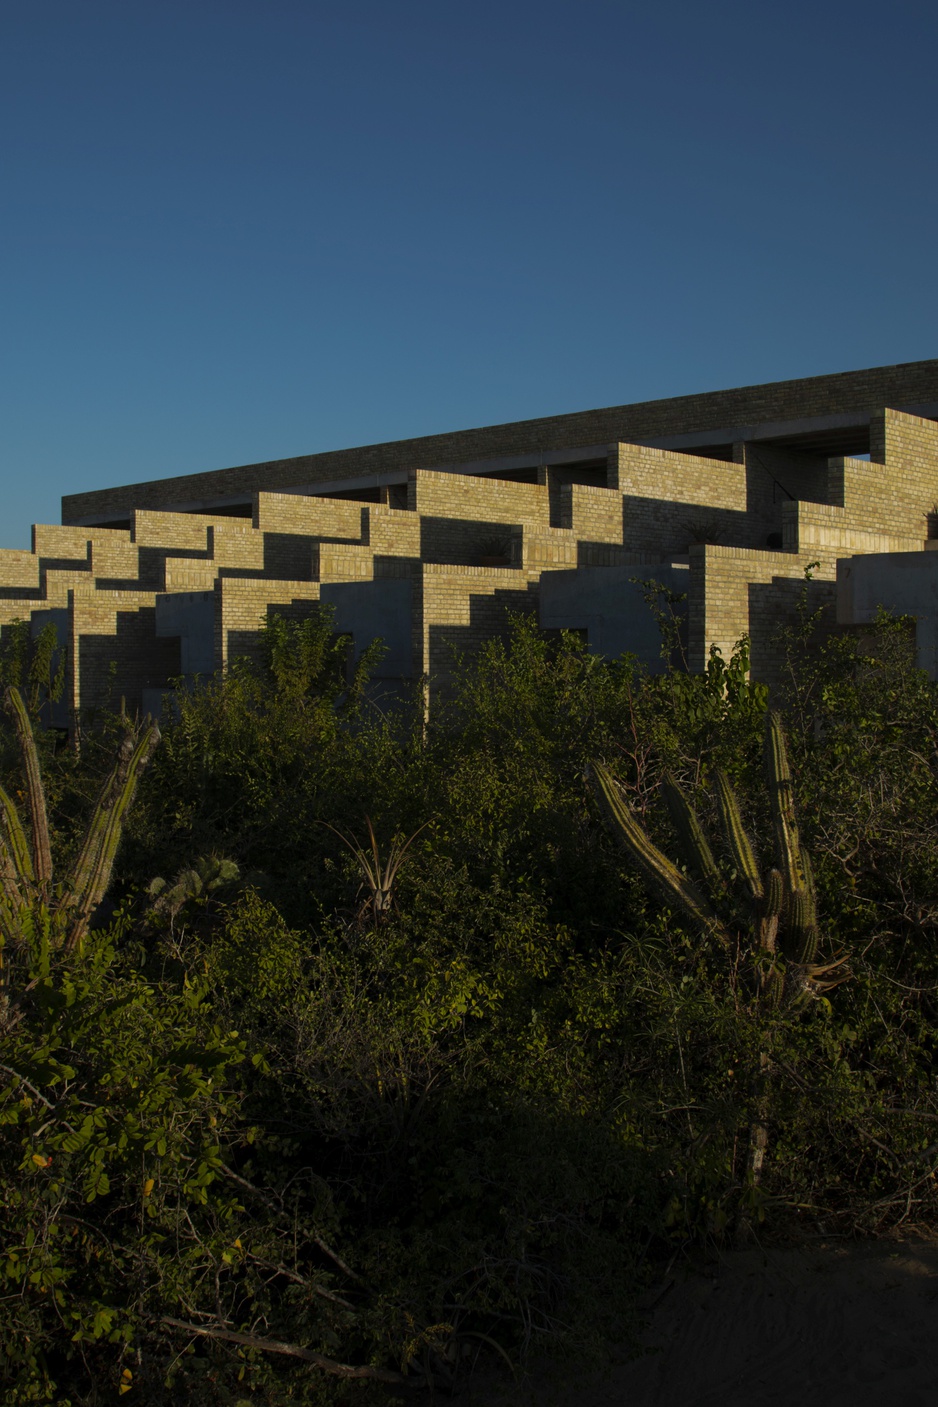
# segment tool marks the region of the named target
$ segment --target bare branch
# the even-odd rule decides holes
[[[227,1341],[263,1351],[292,1357],[308,1362],[333,1375],[347,1379],[369,1379],[399,1385],[406,1383],[405,1377],[396,1371],[371,1367],[367,1365],[348,1365],[296,1345],[230,1330],[219,1326],[200,1325],[163,1316],[160,1322],[170,1327],[200,1336]]]
[[[250,1258],[257,1266],[283,1276],[331,1302],[350,1310],[355,1309],[352,1304],[338,1295],[328,1290],[314,1281],[283,1265],[268,1261],[251,1254]]]
[[[272,1209],[282,1216],[286,1215],[284,1211],[268,1193],[250,1183],[225,1164],[220,1164],[220,1170],[230,1179],[256,1196]],[[347,1265],[338,1254],[319,1237],[314,1235],[310,1239],[345,1275],[358,1283],[363,1283],[362,1278]]]
[[[18,1080],[46,1107],[54,1113],[55,1107],[38,1089],[38,1088],[19,1072],[12,1068],[0,1062],[0,1069]]]

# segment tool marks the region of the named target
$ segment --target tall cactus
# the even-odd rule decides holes
[[[14,801],[0,786],[0,939],[15,945],[21,936],[25,911],[46,910],[50,920],[49,929],[55,943],[69,953],[82,943],[94,912],[106,893],[121,836],[123,821],[140,779],[160,739],[159,727],[150,719],[127,733],[120,743],[112,771],[104,782],[75,864],[63,885],[54,885],[44,789],[30,719],[18,689],[9,686],[4,699],[12,717],[22,760],[30,822],[28,835]]]
[[[758,1009],[768,1014],[784,1001],[799,1001],[832,988],[850,976],[843,960],[817,965],[818,931],[814,886],[809,857],[801,845],[794,806],[791,775],[780,715],[774,711],[767,717],[765,754],[767,785],[776,845],[775,865],[762,873],[733,789],[723,772],[715,773],[715,797],[725,844],[726,864],[720,868],[698,816],[674,779],[667,775],[661,785],[675,831],[683,870],[668,859],[652,840],[624,800],[617,784],[604,765],[593,761],[590,772],[595,794],[612,832],[662,896],[686,914],[705,935],[716,937],[723,946],[749,950],[751,975]],[[763,1041],[758,1068],[751,1077],[748,1171],[750,1187],[758,1185],[768,1144],[767,1089],[771,1035],[768,1027]],[[747,1234],[748,1221],[742,1216],[739,1231],[742,1238]]]
[[[683,870],[673,863],[652,841],[623,798],[615,780],[601,763],[593,762],[590,771],[596,797],[614,835],[667,901],[681,909],[702,931],[726,943],[734,936],[751,950],[759,995],[767,1004],[819,994],[839,984],[848,975],[841,961],[818,966],[816,959],[819,939],[813,878],[809,858],[801,844],[794,807],[792,781],[780,715],[773,711],[767,718],[765,755],[767,786],[775,838],[775,865],[763,874],[743,822],[738,800],[726,775],[718,771],[715,776],[715,798],[723,832],[728,866],[719,867],[698,816],[674,779],[666,775],[662,788],[675,831]]]

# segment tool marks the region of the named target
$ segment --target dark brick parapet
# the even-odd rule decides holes
[[[749,427],[828,417],[860,417],[885,406],[921,413],[938,404],[938,359],[929,360],[618,406],[251,464],[65,496],[62,501],[62,523],[104,521],[137,508],[194,507],[250,495],[260,489],[271,491],[378,474],[517,455],[530,455],[569,447],[649,440],[726,431],[727,438],[746,439]]]

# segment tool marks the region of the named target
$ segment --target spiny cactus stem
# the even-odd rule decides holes
[[[695,811],[680,787],[670,774],[666,774],[662,782],[662,788],[685,864],[711,887],[711,891],[718,893],[722,887],[722,878],[703,828]]]
[[[718,805],[728,847],[731,853],[736,870],[747,887],[752,900],[761,900],[763,896],[763,885],[751,843],[744,826],[737,798],[725,774],[718,770],[715,775]]]
[[[796,962],[801,964],[810,963],[816,954],[818,943],[818,934],[815,905],[813,896],[807,889],[800,889],[791,895],[788,907],[788,922],[790,933],[790,954]]]
[[[20,883],[13,860],[5,843],[0,839],[0,897],[17,909],[22,906],[23,900]]]
[[[778,917],[782,912],[785,900],[785,893],[783,876],[779,870],[772,868],[766,878],[763,911],[766,917],[773,916]]]
[[[13,901],[7,894],[1,894],[0,899],[0,936],[5,944],[15,948],[22,938],[20,918],[23,908],[22,903]],[[2,951],[0,951],[0,959],[2,959]]]
[[[114,770],[105,785],[90,824],[85,844],[76,866],[68,899],[71,921],[65,948],[70,951],[84,939],[92,914],[107,890],[122,831],[122,819],[133,798],[139,778],[149,761],[160,737],[157,725],[148,723],[134,745],[134,736],[129,736],[123,741]]]
[[[759,921],[759,948],[766,952],[775,953],[777,944],[778,914],[772,914],[765,917]]]
[[[113,769],[103,784],[93,813],[86,832],[84,843],[70,875],[67,887],[68,896],[67,902],[74,904],[78,896],[86,892],[92,881],[94,870],[108,817],[113,806],[116,792],[125,784],[134,750],[134,737],[128,733],[121,741]]]
[[[626,851],[670,901],[675,903],[706,932],[714,934],[724,944],[729,944],[729,936],[696,886],[655,846],[623,800],[614,779],[602,764],[593,762],[588,774],[594,786],[594,791],[614,834]]]
[[[28,842],[17,807],[4,789],[0,786],[0,810],[2,814],[8,842],[7,852],[21,883],[34,884],[35,875]]]
[[[781,716],[776,710],[768,715],[766,723],[765,754],[767,784],[779,861],[789,892],[794,893],[808,885],[802,858],[800,840],[795,813],[792,780]]]
[[[13,717],[24,768],[32,834],[35,881],[47,899],[52,877],[52,862],[44,791],[32,727],[26,708],[18,689],[10,685],[6,692],[7,706]]]

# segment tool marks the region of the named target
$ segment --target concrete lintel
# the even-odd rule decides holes
[[[395,485],[406,485],[408,477],[407,470],[395,470],[357,476],[345,479],[285,487],[262,492],[300,496],[327,496],[338,492],[380,488]]]
[[[841,413],[794,420],[730,426],[715,430],[685,433],[679,435],[644,439],[635,442],[652,447],[679,451],[689,448],[738,442],[774,439],[843,428],[859,428],[869,424],[869,414]]]
[[[610,448],[607,444],[574,447],[550,451],[537,451],[521,455],[492,459],[434,465],[429,468],[428,472],[459,474],[477,476],[490,475],[497,478],[499,470],[516,470],[551,465],[559,465],[593,459],[606,459]]]
[[[869,413],[846,412],[788,420],[729,426],[714,430],[683,433],[679,435],[639,439],[633,442],[651,447],[679,451],[683,449],[745,441],[773,440],[839,429],[860,428],[869,424]],[[938,418],[938,402],[894,407],[905,413],[926,418]]]
[[[188,514],[203,514],[210,517],[214,510],[232,506],[252,506],[254,496],[238,495],[163,504],[152,510],[144,509],[140,511],[149,511]],[[120,511],[91,515],[76,519],[68,526],[88,527],[105,525],[109,522],[125,521],[134,513],[135,509],[127,509]]]

